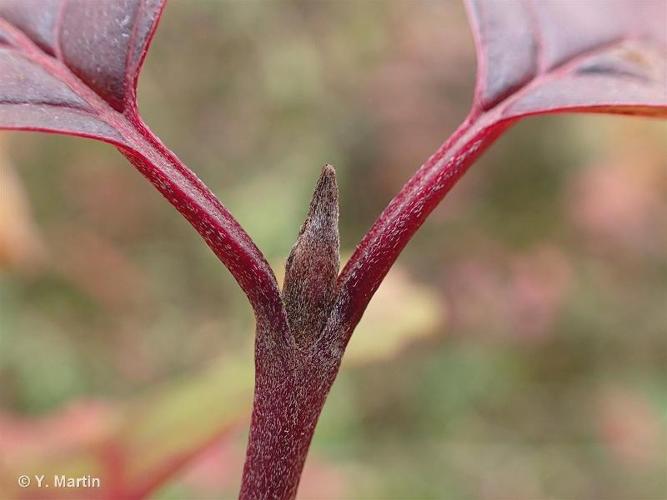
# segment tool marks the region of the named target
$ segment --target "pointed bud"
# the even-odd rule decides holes
[[[335,171],[331,165],[325,165],[314,192],[307,217],[300,230],[299,235],[286,262],[286,271],[283,289],[283,298],[291,330],[299,346],[306,346],[315,340],[325,325],[331,310],[335,294],[336,281],[339,269],[338,194]]]

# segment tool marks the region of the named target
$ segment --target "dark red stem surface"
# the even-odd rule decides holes
[[[114,131],[114,135],[98,135],[84,131],[70,131],[69,134],[98,139],[116,146],[132,163],[195,228],[232,274],[246,294],[258,318],[274,322],[276,331],[280,331],[286,321],[279,290],[273,271],[250,237],[208,187],[163,144],[141,120],[136,105],[133,85],[125,109],[117,110],[76,75],[62,60],[47,53],[19,30],[0,17],[0,28],[11,34],[21,52],[21,56],[33,62],[54,78],[64,83],[86,103],[88,114]],[[11,127],[16,129],[59,132],[50,125]]]
[[[240,496],[244,499],[294,499],[315,427],[351,335],[378,287],[408,242],[441,200],[485,149],[516,121],[530,115],[570,111],[608,112],[660,116],[667,114],[664,86],[664,1],[615,2],[617,23],[606,22],[599,6],[582,2],[553,10],[554,2],[500,2],[493,0],[467,0],[479,61],[477,85],[471,115],[402,188],[366,234],[339,276],[338,204],[334,169],[325,167],[308,215],[287,263],[286,280],[282,293],[267,261],[254,242],[212,192],[142,122],[136,106],[136,81],[165,2],[160,0],[32,2],[5,0],[0,8],[0,64],[4,64],[0,88],[0,122],[4,128],[56,132],[98,139],[115,145],[199,233],[239,283],[253,307],[257,321],[255,393],[250,436]],[[572,24],[581,25],[583,18],[590,27],[583,38],[578,29],[562,30]],[[632,15],[639,6],[644,13],[639,23]]]
[[[285,330],[286,320],[278,286],[273,272],[265,258],[249,236],[229,212],[201,180],[189,169],[142,123],[137,121],[128,139],[132,147],[119,146],[119,149],[130,161],[191,224],[230,271],[248,297],[257,317],[257,321],[269,322],[276,333]]]
[[[297,348],[289,352],[269,347],[271,332],[258,332],[258,352],[264,352],[262,359],[256,359],[256,384],[251,426],[240,496],[244,500],[269,499],[291,499],[295,497],[304,464],[317,422],[329,391],[337,374],[341,358],[312,350],[304,351]]]
[[[471,117],[465,121],[453,135],[430,157],[392,200],[360,242],[338,278],[338,300],[322,341],[326,345],[337,344],[336,349],[344,349],[356,325],[360,320],[367,305],[389,270],[411,238],[448,192],[480,155],[511,125],[513,121],[496,121],[495,117],[481,114],[478,119]]]
[[[299,332],[287,332],[288,343],[283,341],[285,333],[276,334],[269,327],[258,322],[256,342],[256,386],[251,428],[240,498],[247,500],[264,498],[285,500],[294,498],[316,424],[339,367],[347,343],[366,306],[402,250],[427,217],[472,163],[513,122],[497,120],[489,114],[466,121],[420,169],[388,206],[361,242],[337,281],[335,302],[324,330],[310,345],[298,346],[294,338]]]

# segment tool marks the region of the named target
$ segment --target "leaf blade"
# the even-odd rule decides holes
[[[117,145],[126,145],[114,114],[120,113],[136,120],[136,86],[141,68],[166,0],[129,0],[88,2],[84,0],[0,0],[0,128],[56,132],[94,138]]]
[[[139,73],[166,2],[160,0],[0,0],[0,66],[0,128],[58,133],[92,138],[115,145],[130,161],[193,226],[234,276],[248,296],[256,314],[282,332],[288,330],[276,278],[265,258],[248,235],[210,189],[157,138],[143,122],[137,110],[136,87]]]
[[[507,119],[530,115],[566,111],[583,111],[667,116],[667,3],[663,0],[589,0],[577,2],[562,2],[555,0],[518,0],[510,2],[495,0],[468,0],[467,5],[478,53],[478,75],[473,114],[487,112],[494,108],[501,108],[500,117]]]
[[[5,22],[23,35],[42,51],[42,59],[50,57],[60,61],[85,84],[106,101],[116,111],[122,112],[130,108],[134,103],[137,78],[166,0],[123,0],[90,2],[86,0],[5,0],[0,3],[0,16]],[[10,43],[15,48],[25,47],[21,40],[9,35]]]

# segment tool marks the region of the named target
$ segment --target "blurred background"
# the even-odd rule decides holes
[[[318,427],[302,484],[300,498],[543,500],[550,499],[651,500],[667,498],[667,123],[644,119],[598,116],[560,116],[526,120],[495,144],[452,191],[404,252],[357,330]],[[134,491],[153,491],[154,498],[234,498],[240,481],[252,390],[252,315],[240,290],[195,232],[112,147],[77,138],[3,132],[0,141],[0,490],[13,493],[18,472],[91,474]],[[216,193],[257,242],[279,274],[302,221],[322,163],[332,163],[340,176],[342,250],[347,256],[381,210],[413,172],[465,118],[472,95],[475,69],[474,50],[463,7],[457,0],[307,1],[189,1],[169,3],[142,76],[138,97],[145,121]]]

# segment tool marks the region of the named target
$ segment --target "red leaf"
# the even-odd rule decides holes
[[[0,128],[56,132],[93,138],[114,144],[131,162],[182,214],[195,228],[238,281],[258,314],[271,319],[282,326],[286,325],[277,283],[268,263],[242,228],[213,194],[142,122],[136,107],[136,88],[138,76],[166,0],[0,0]]]
[[[667,0],[466,0],[478,54],[478,73],[475,97],[469,116],[459,128],[422,166],[390,203],[363,238],[339,276],[339,298],[335,308],[345,311],[338,320],[346,329],[345,343],[380,283],[402,250],[428,216],[479,155],[519,119],[531,115],[571,111],[599,112],[667,117]]]
[[[574,1],[552,0],[469,0],[468,4],[478,50],[479,70],[474,112],[480,113],[498,106],[502,107],[500,119],[570,110],[578,110],[656,115],[667,114],[667,2],[663,0],[582,0]]]
[[[135,114],[136,85],[139,72],[165,0],[118,0],[114,1],[62,0],[5,0],[0,3],[0,115],[0,127],[7,128],[53,131],[93,137],[118,144],[127,142],[119,131],[120,126],[114,112]]]

